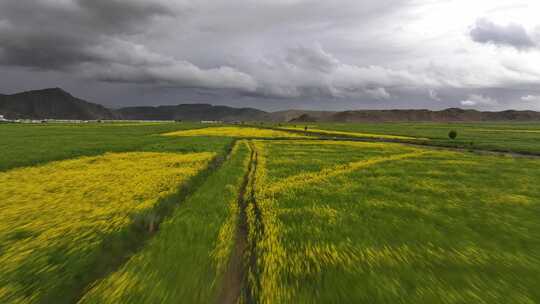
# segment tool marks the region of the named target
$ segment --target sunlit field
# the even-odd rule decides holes
[[[163,134],[169,136],[178,136],[182,137],[201,136],[224,137],[247,138],[289,138],[305,137],[305,136],[294,133],[276,130],[252,128],[253,127],[212,127],[208,128],[204,128],[200,129],[176,131],[174,132]]]
[[[416,303],[540,303],[540,186],[540,158],[518,152],[535,152],[536,128],[532,125],[455,125],[390,125],[311,124],[306,132],[300,124],[293,130],[235,126],[170,123],[165,124],[10,126],[0,125],[0,143],[7,148],[0,152],[0,303]],[[473,146],[466,149],[447,149],[481,133]],[[458,131],[457,140],[446,139],[450,126]],[[493,151],[503,149],[513,150],[513,155]],[[409,144],[422,139],[422,145]]]
[[[346,131],[330,130],[320,129],[312,125],[307,125],[303,127],[299,127],[295,125],[291,126],[283,127],[280,129],[297,131],[304,132],[308,134],[312,133],[331,136],[335,135],[340,136],[348,136],[360,138],[380,139],[411,140],[426,140],[426,138],[421,138],[406,136],[389,135],[385,134],[366,133],[350,131]]]

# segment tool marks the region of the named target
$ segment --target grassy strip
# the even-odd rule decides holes
[[[163,223],[158,234],[141,252],[134,256],[120,269],[101,281],[81,299],[80,303],[178,303],[179,300],[185,303],[213,303],[217,298],[221,290],[223,276],[226,271],[234,247],[239,215],[238,197],[243,185],[244,178],[250,159],[250,151],[245,142],[240,142],[235,147],[231,156],[219,169],[211,174],[197,191],[190,195],[182,206],[176,209],[173,215]]]
[[[286,254],[279,240],[283,228],[278,219],[275,207],[276,202],[272,195],[266,195],[267,184],[267,165],[268,155],[263,142],[256,142],[253,146],[256,154],[257,166],[253,174],[250,193],[254,194],[247,209],[247,219],[249,230],[248,238],[250,245],[250,253],[246,262],[249,266],[248,280],[250,289],[250,294],[245,297],[253,299],[258,303],[289,303],[285,300],[291,298],[286,294],[290,291],[281,288],[280,283],[277,279],[279,268],[277,265],[284,263],[287,258]]]

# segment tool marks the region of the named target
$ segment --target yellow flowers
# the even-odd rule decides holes
[[[301,236],[290,236],[294,227],[304,227],[301,219],[305,220],[305,232],[309,230],[311,235],[317,234],[324,235],[319,226],[308,221],[310,220],[323,222],[327,225],[339,225],[338,221],[343,217],[338,209],[332,207],[330,202],[323,202],[319,205],[299,206],[305,203],[299,198],[298,206],[284,207],[281,202],[285,196],[295,197],[291,191],[329,182],[337,177],[358,170],[384,163],[420,157],[427,153],[427,151],[388,143],[365,143],[357,142],[349,143],[330,141],[259,141],[254,141],[253,146],[257,154],[257,169],[254,177],[255,204],[250,205],[247,211],[250,243],[256,243],[257,265],[251,269],[249,274],[253,295],[260,303],[293,303],[297,290],[283,282],[292,275],[315,275],[321,273],[321,268],[333,263],[337,263],[347,257],[332,244],[321,245],[317,243],[310,244],[308,239],[303,246],[291,244],[289,238],[295,239]],[[291,159],[305,164],[306,168],[299,167],[300,171],[292,175],[275,180],[269,178],[273,168],[280,165],[284,159]],[[309,154],[299,158],[294,158],[298,151],[307,152],[310,145],[314,146],[312,155],[318,155],[320,163],[325,165],[319,170],[312,171],[306,159]],[[334,159],[324,157],[340,151],[350,154],[350,161],[336,164]],[[289,157],[285,154],[274,155],[268,151],[282,145],[287,145]],[[364,151],[376,155],[376,157],[356,159],[355,155]],[[315,154],[325,149],[325,153]],[[315,249],[311,252],[308,248]]]
[[[160,227],[160,232],[146,246],[119,269],[99,282],[85,294],[79,303],[189,303],[217,303],[216,298],[220,293],[225,276],[236,241],[240,210],[238,200],[250,159],[249,148],[245,142],[239,140],[223,164],[206,178],[203,183],[178,206],[173,213]]]
[[[261,129],[249,127],[210,127],[212,128],[195,129],[191,130],[179,131],[163,134],[166,136],[210,136],[231,137],[254,138],[300,138],[305,136],[300,135],[290,132],[267,129]]]
[[[271,193],[282,191],[284,189],[288,189],[296,187],[303,187],[309,184],[320,182],[327,179],[356,170],[386,162],[393,161],[422,156],[428,152],[425,151],[417,151],[419,152],[414,152],[390,156],[384,157],[379,157],[361,161],[348,163],[344,165],[338,165],[328,169],[324,169],[318,172],[302,173],[284,179],[274,184],[266,190]]]
[[[318,133],[316,134],[333,135],[341,135],[346,136],[366,138],[385,139],[394,139],[409,140],[420,139],[424,140],[424,138],[419,138],[404,136],[391,135],[379,134],[368,133],[354,132],[336,131],[332,130],[326,130],[314,128],[308,128],[307,132]],[[281,129],[287,130],[304,131],[305,129],[301,127],[285,127]]]
[[[149,209],[162,198],[177,191],[180,185],[207,165],[215,153],[176,154],[167,153],[135,152],[111,154],[54,162],[42,166],[17,169],[0,173],[0,239],[2,246],[0,253],[0,267],[2,271],[0,285],[4,291],[0,298],[0,302],[22,300],[30,295],[36,299],[65,283],[66,278],[71,279],[65,271],[76,272],[92,254],[105,236],[121,230],[131,222],[130,216]],[[21,286],[17,284],[16,277],[23,277],[34,282]]]
[[[386,143],[379,144],[359,143],[353,147],[337,141],[272,141],[256,140],[254,145],[258,154],[258,160],[255,184],[256,199],[249,212],[250,241],[255,243],[256,265],[251,267],[249,276],[254,297],[258,303],[435,303],[535,303],[537,298],[538,248],[531,242],[538,230],[536,207],[540,191],[534,186],[540,175],[538,160],[480,155],[453,151],[422,149],[405,145]],[[505,179],[501,180],[499,172],[504,172]]]

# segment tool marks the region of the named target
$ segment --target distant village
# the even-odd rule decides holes
[[[90,123],[102,123],[127,122],[131,122],[135,123],[140,122],[140,123],[163,122],[175,122],[179,123],[183,120],[81,120],[59,119],[7,119],[4,115],[0,114],[0,123],[20,123],[31,124],[54,123],[73,123],[77,124]],[[225,121],[216,120],[203,120],[199,123],[206,124],[221,124]],[[241,123],[235,121],[234,124]]]

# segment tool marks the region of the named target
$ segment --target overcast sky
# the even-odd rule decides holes
[[[0,93],[12,93],[24,90],[52,87],[61,87],[79,97],[111,107],[189,103],[206,103],[256,107],[267,110],[295,108],[333,110],[379,108],[422,108],[439,109],[457,107],[488,110],[519,109],[540,110],[540,1],[532,0],[201,0],[0,0]]]

